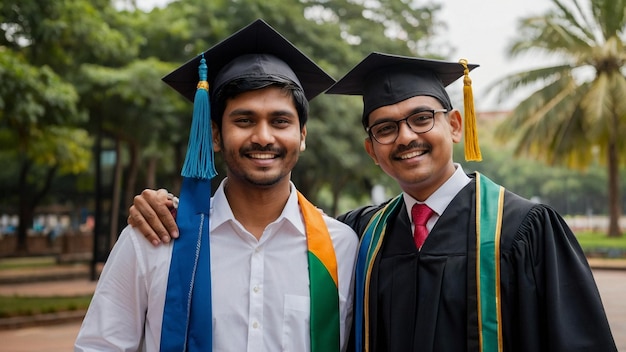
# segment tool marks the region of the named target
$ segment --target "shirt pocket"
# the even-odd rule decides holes
[[[284,295],[284,302],[283,329],[283,351],[310,351],[309,323],[310,311],[310,298],[307,296],[291,295]]]

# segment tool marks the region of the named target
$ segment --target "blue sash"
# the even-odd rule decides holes
[[[211,190],[211,181],[184,177],[181,193],[180,207],[177,213],[177,222],[181,236],[174,243],[167,287],[161,334],[161,351],[203,351],[210,352],[212,348],[212,320],[211,297],[210,258],[209,238],[208,233]]]

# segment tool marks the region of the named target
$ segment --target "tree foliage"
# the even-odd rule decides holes
[[[619,218],[621,214],[621,204],[619,180],[619,164],[626,162],[626,142],[622,137],[626,132],[626,78],[624,72],[626,59],[626,0],[552,0],[553,8],[544,15],[526,18],[520,21],[518,38],[512,42],[510,49],[512,55],[530,52],[538,52],[555,56],[561,60],[561,64],[518,73],[505,78],[497,87],[501,89],[501,95],[505,96],[522,87],[530,86],[537,89],[518,105],[497,132],[503,140],[515,139],[517,154],[530,156],[549,163],[584,168],[596,162],[606,165],[608,169],[608,187],[610,199],[610,236],[620,236]]]
[[[12,142],[15,146],[15,152],[4,155],[14,155],[12,162],[16,163],[18,172],[5,190],[10,199],[17,198],[19,219],[18,236],[18,250],[25,250],[25,239],[33,218],[34,210],[48,192],[57,173],[79,173],[87,170],[90,152],[90,139],[80,125],[89,117],[79,108],[80,98],[71,79],[76,66],[84,60],[112,61],[120,57],[116,53],[123,52],[125,39],[121,34],[111,30],[100,14],[107,8],[85,1],[68,1],[51,2],[29,1],[0,3],[0,20],[2,32],[0,39],[0,79],[3,83],[0,89],[0,128],[13,132],[1,134],[8,137],[7,145]]]
[[[105,145],[116,150],[112,212],[118,206],[125,210],[132,195],[144,188],[162,185],[175,191],[191,114],[191,105],[159,81],[163,75],[257,18],[263,18],[334,76],[338,77],[367,53],[375,49],[403,54],[434,55],[427,49],[434,30],[434,17],[437,7],[400,1],[384,1],[373,7],[369,2],[285,1],[271,0],[206,1],[202,0],[172,1],[166,7],[144,12],[134,7],[135,1],[81,0],[36,1],[0,2],[0,119],[0,144],[4,146],[0,158],[16,167],[7,167],[3,201],[8,202],[12,199],[20,202],[20,238],[24,236],[31,223],[34,209],[53,185],[56,175],[94,173],[90,155],[93,140],[103,140]],[[339,193],[363,194],[380,173],[361,150],[363,132],[359,129],[360,103],[352,99],[338,99],[342,103],[337,104],[327,97],[320,97],[311,106],[311,116],[309,146],[293,176],[295,182],[314,201],[322,188],[330,189],[334,195],[326,206],[336,212]]]
[[[0,171],[1,206],[6,209],[18,202],[23,234],[31,223],[34,208],[44,200],[66,199],[70,193],[83,200],[94,193],[95,163],[101,156],[91,157],[95,142],[115,155],[114,165],[101,172],[113,183],[106,191],[111,204],[111,233],[117,233],[133,195],[145,188],[165,187],[177,193],[191,116],[191,104],[160,81],[161,77],[257,18],[263,18],[334,77],[338,78],[372,51],[445,59],[446,53],[432,45],[445,24],[438,18],[439,5],[405,0],[357,1],[201,0],[170,1],[165,7],[145,11],[135,8],[136,0],[23,0],[0,2],[0,159],[4,166]],[[360,123],[362,103],[358,97],[321,96],[311,102],[306,149],[292,175],[293,181],[304,194],[330,214],[335,214],[369,201],[371,187],[381,183],[391,192],[399,192],[398,188],[370,159],[363,149],[364,132]],[[588,144],[610,136],[604,115],[588,115],[587,110],[567,108],[566,99],[588,101],[586,108],[604,112],[619,105],[620,79],[614,75],[598,75],[598,79],[585,85],[578,85],[571,62],[561,66],[525,73],[507,81],[511,89],[543,79],[550,79],[545,90],[522,104],[520,109],[532,112],[540,126],[524,128],[520,138],[536,144],[527,150],[551,147],[555,158],[582,161],[594,160],[583,150],[577,155],[561,153],[576,144],[568,140],[556,140],[549,135],[541,112],[549,111],[562,136],[576,136]],[[541,19],[528,20],[528,42],[519,41],[516,51],[539,42],[551,51],[572,55],[574,63],[593,62],[597,68],[609,68],[616,62],[603,60],[623,53],[620,41],[608,41],[594,51],[570,48],[583,48],[593,35],[610,33],[621,25],[619,16],[604,17],[605,25],[593,27],[572,12],[570,22],[575,18],[582,29],[573,36],[564,36],[556,15],[542,25]],[[492,168],[529,194],[543,197],[563,191],[559,184],[541,185],[541,175],[525,172],[526,164],[508,168],[486,162],[481,167]],[[596,2],[591,13],[606,13],[607,2]],[[572,182],[571,187],[587,187],[581,182]],[[538,144],[534,134],[540,134],[542,144]],[[218,158],[218,171],[225,174]],[[497,152],[493,158],[502,162]],[[567,119],[577,113],[578,119]]]

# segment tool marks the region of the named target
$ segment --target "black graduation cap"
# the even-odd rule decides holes
[[[198,80],[198,67],[202,58],[206,59],[208,80],[211,93],[217,90],[222,84],[237,78],[260,76],[277,75],[291,80],[303,88],[306,98],[310,101],[325,90],[336,81],[279,33],[262,20],[258,19],[194,58],[164,77],[163,81],[193,102]]]
[[[327,90],[326,94],[361,95],[364,103],[362,119],[363,126],[367,127],[370,113],[378,108],[397,103],[412,97],[425,95],[434,97],[440,101],[445,109],[452,110],[452,104],[445,87],[465,75],[464,99],[465,103],[466,127],[466,159],[471,160],[480,160],[480,151],[471,156],[467,155],[468,143],[474,143],[469,149],[478,149],[478,144],[475,134],[475,115],[473,105],[473,96],[471,90],[471,81],[468,75],[469,71],[479,66],[474,64],[469,64],[464,60],[453,62],[402,56],[373,52],[360,62],[343,77]]]
[[[234,80],[257,77],[262,78],[277,78],[288,79],[303,89],[307,100],[313,99],[336,81],[279,33],[262,20],[258,19],[176,69],[161,79],[195,104],[187,152],[181,176],[205,180],[215,176],[211,132],[210,95],[217,91],[225,84]]]

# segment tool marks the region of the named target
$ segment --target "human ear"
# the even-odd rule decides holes
[[[221,133],[216,123],[212,121],[211,123],[212,125],[212,132],[213,148],[215,152],[217,152],[221,151]]]
[[[366,151],[373,160],[376,165],[380,165],[379,164],[377,160],[377,157],[374,151],[373,143],[371,138],[367,137],[364,141],[364,146],[366,150]]]
[[[451,130],[452,139],[454,143],[460,143],[463,133],[463,127],[462,118],[459,110],[454,109],[448,113],[448,118]]]
[[[306,148],[306,137],[307,133],[306,126],[303,126],[301,133],[300,152],[304,152]]]

